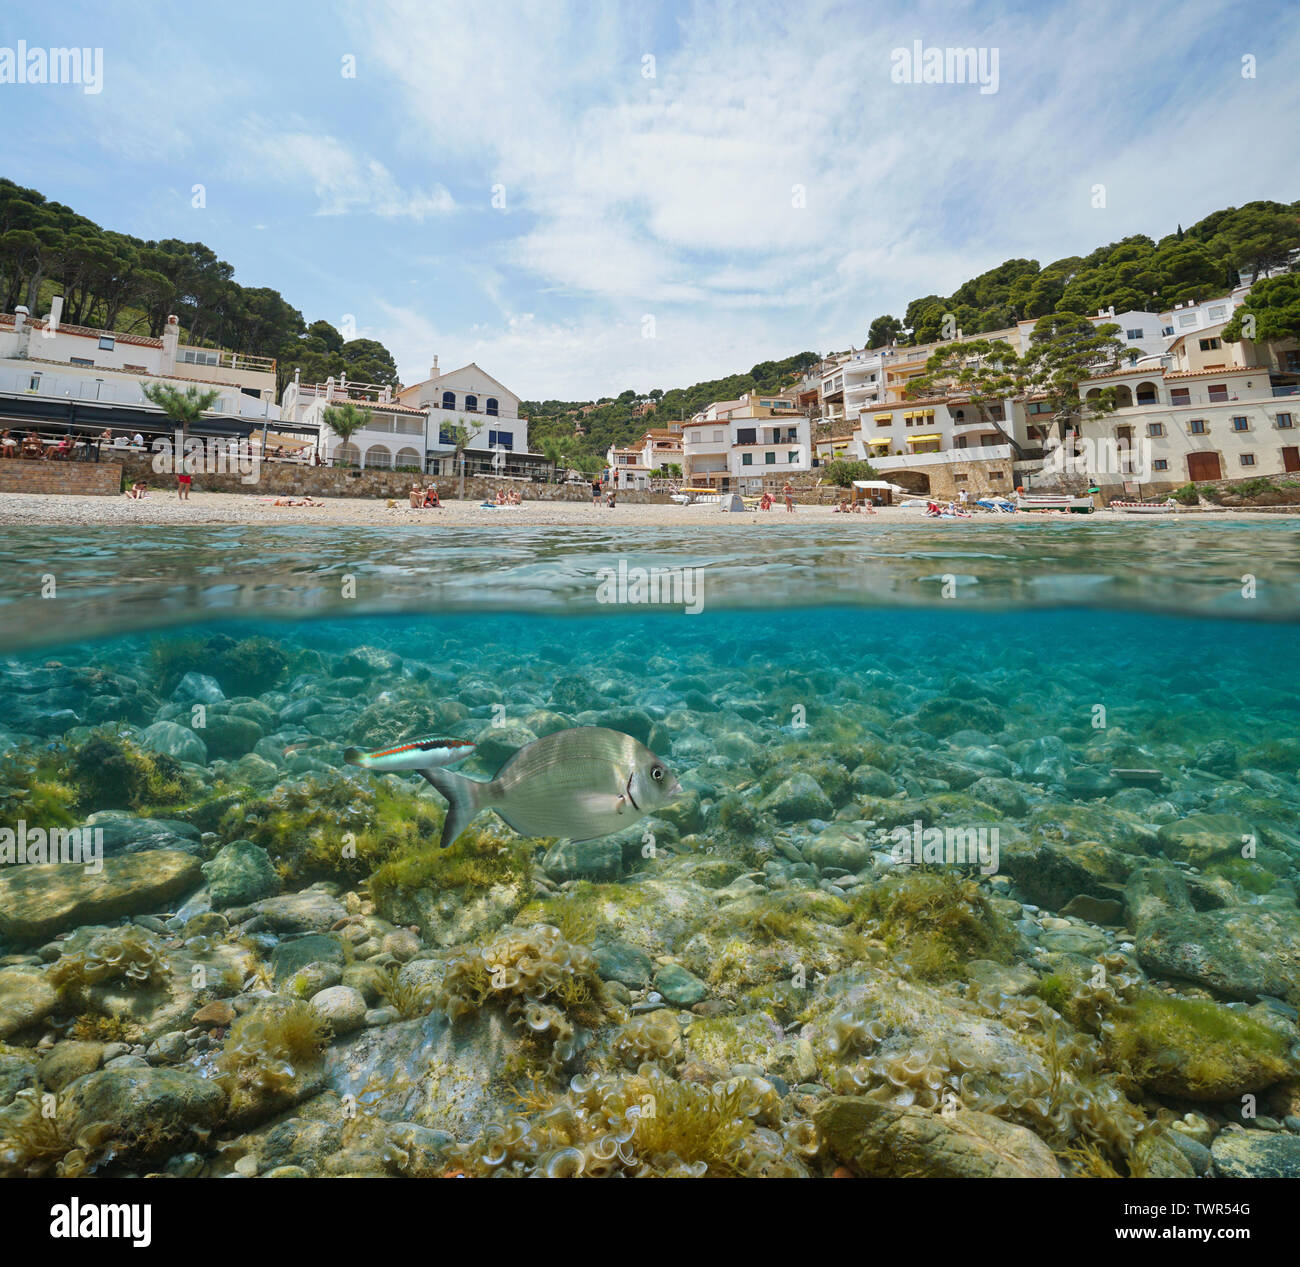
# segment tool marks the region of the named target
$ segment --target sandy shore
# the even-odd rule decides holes
[[[248,494],[196,492],[184,503],[173,494],[154,492],[139,502],[126,497],[66,496],[0,493],[0,524],[84,526],[144,524],[165,525],[321,523],[335,525],[417,525],[495,529],[512,526],[609,527],[619,525],[670,528],[698,525],[746,524],[759,528],[796,523],[831,523],[850,528],[855,524],[926,523],[920,509],[883,508],[874,515],[840,516],[829,506],[800,505],[792,516],[779,506],[768,512],[724,515],[712,506],[643,505],[619,504],[614,510],[584,502],[526,502],[520,507],[484,509],[476,502],[447,502],[441,510],[414,510],[400,503],[390,508],[382,499],[329,498],[319,507],[276,506],[273,499]],[[1190,511],[1150,519],[1101,510],[1092,515],[996,514],[976,511],[970,520],[942,522],[947,527],[968,523],[1026,524],[1049,517],[1061,523],[1081,524],[1120,520],[1131,523],[1167,522],[1171,519],[1228,521],[1278,519],[1279,515],[1245,511]]]

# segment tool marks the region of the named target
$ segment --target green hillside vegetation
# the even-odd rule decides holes
[[[1258,201],[1212,213],[1186,230],[1181,227],[1158,241],[1139,234],[1099,248],[1086,256],[1061,259],[1042,267],[1033,259],[1011,259],[962,284],[949,296],[928,295],[911,300],[901,320],[887,313],[871,322],[866,346],[879,348],[895,338],[908,345],[938,341],[945,313],[951,313],[965,335],[983,333],[1055,313],[1094,315],[1100,309],[1159,311],[1185,300],[1203,300],[1228,291],[1237,284],[1239,271],[1254,274],[1287,265],[1291,252],[1300,249],[1300,203]]]
[[[281,389],[299,367],[306,383],[344,374],[356,381],[395,385],[399,379],[392,356],[380,342],[367,339],[346,340],[328,321],[305,322],[303,315],[271,287],[246,287],[234,281],[234,268],[202,243],[176,240],[147,241],[105,229],[67,207],[6,179],[0,179],[0,289],[5,313],[24,303],[34,315],[43,315],[53,294],[64,295],[64,322],[159,338],[170,313],[179,317],[184,342],[277,359]]]
[[[544,452],[543,442],[550,437],[558,441],[573,464],[581,454],[604,455],[611,444],[626,446],[650,428],[665,428],[669,422],[686,420],[715,401],[738,399],[748,391],[777,392],[799,381],[806,369],[818,363],[820,354],[808,350],[779,361],[764,361],[752,367],[750,371],[667,391],[656,389],[642,397],[630,388],[614,398],[602,397],[585,416],[581,409],[593,402],[535,401],[521,402],[520,411],[530,418],[529,439],[532,449]],[[655,408],[641,417],[632,413],[639,400],[650,399]],[[586,428],[586,435],[574,435],[577,425]]]

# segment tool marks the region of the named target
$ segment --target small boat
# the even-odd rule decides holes
[[[1109,503],[1109,509],[1131,514],[1169,514],[1173,512],[1174,504],[1172,500],[1164,502],[1139,502],[1113,501]]]
[[[1087,496],[1075,496],[1068,494],[1044,493],[1040,494],[1020,494],[1017,505],[1020,511],[1044,510],[1049,511],[1066,511],[1072,513],[1091,513],[1096,509],[1092,498]]]
[[[670,500],[680,505],[716,505],[721,502],[723,494],[707,486],[697,488],[687,487],[680,489],[677,493],[670,495]]]

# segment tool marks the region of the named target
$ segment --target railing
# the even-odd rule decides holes
[[[212,368],[216,367],[233,370],[240,370],[275,374],[277,365],[277,359],[210,348],[195,347],[191,345],[183,345],[177,347],[176,364],[181,364]],[[201,360],[186,360],[183,354],[187,352],[205,358]],[[206,359],[213,356],[217,357],[215,361]]]

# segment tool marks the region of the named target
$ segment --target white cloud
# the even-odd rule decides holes
[[[1140,231],[1158,235],[1220,206],[1254,197],[1296,197],[1300,131],[1260,126],[1300,111],[1300,85],[1286,70],[1300,54],[1300,32],[1286,32],[1267,49],[1234,48],[1223,5],[1190,0],[1171,24],[1165,15],[1113,2],[1087,11],[922,8],[905,14],[813,5],[793,15],[775,6],[701,4],[682,11],[672,47],[661,47],[622,10],[596,11],[579,5],[438,7],[395,0],[355,10],[355,36],[398,92],[408,145],[478,164],[486,185],[504,184],[516,227],[486,249],[511,281],[491,293],[503,316],[496,330],[474,334],[473,345],[515,361],[523,395],[595,394],[712,377],[817,343],[822,350],[861,341],[872,317],[926,293],[949,293],[963,280],[1014,256],[1058,259]],[[890,50],[917,39],[936,46],[994,46],[999,51],[999,92],[990,96],[969,85],[901,85],[890,82]],[[647,311],[656,316],[658,340],[622,339]],[[1238,54],[1260,55],[1260,79],[1241,80]],[[646,53],[656,56],[655,78],[640,74]],[[1106,209],[1091,205],[1097,184],[1106,185]],[[535,307],[545,318],[525,322],[519,312]]]
[[[249,181],[272,180],[285,184],[299,183],[309,187],[320,202],[317,214],[332,216],[364,211],[383,217],[407,217],[417,220],[454,211],[456,203],[447,189],[438,184],[427,190],[403,190],[388,169],[377,160],[359,158],[332,136],[314,133],[304,127],[294,130],[271,126],[261,118],[251,118],[243,125],[236,164]]]

